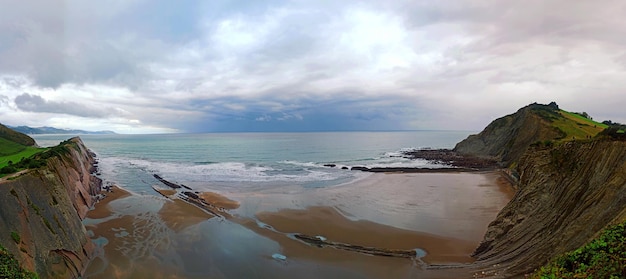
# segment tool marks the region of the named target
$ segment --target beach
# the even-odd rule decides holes
[[[432,265],[468,264],[472,262],[471,254],[481,241],[487,226],[513,195],[512,187],[496,172],[460,173],[376,173],[350,183],[324,188],[299,190],[295,187],[273,191],[226,193],[204,191],[199,195],[222,208],[218,216],[175,197],[173,189],[161,197],[138,195],[117,187],[89,213],[86,225],[99,247],[98,256],[89,267],[86,276],[90,278],[226,278],[246,277],[267,278],[313,278],[335,276],[350,278],[381,278],[385,277],[406,278],[457,278],[471,275],[466,271],[454,269],[440,270],[425,270]],[[303,234],[322,238],[330,242],[382,249],[396,249],[417,251],[418,257],[408,258],[376,256],[327,246],[320,247],[295,239],[294,234]]]

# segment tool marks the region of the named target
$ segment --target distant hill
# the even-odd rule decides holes
[[[90,131],[71,129],[62,129],[51,127],[40,127],[36,128],[25,126],[19,126],[15,127],[9,127],[12,129],[21,133],[28,134],[75,134],[73,135],[80,134],[116,134],[112,131]]]
[[[34,146],[35,144],[35,140],[21,132],[18,132],[4,125],[0,124],[0,139],[4,139],[4,140],[24,146]]]
[[[558,105],[554,102],[548,105],[544,105],[535,103],[519,109],[516,113],[499,118],[490,123],[483,131],[478,134],[470,136],[456,145],[454,150],[461,153],[487,157],[494,157],[500,161],[503,166],[508,166],[518,161],[522,154],[533,144],[552,144],[566,141],[593,138],[609,126],[594,121],[579,114],[569,112],[559,109]]]

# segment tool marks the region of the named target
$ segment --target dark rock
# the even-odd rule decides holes
[[[336,164],[324,164],[323,166],[327,167],[331,167],[332,168],[336,167]]]
[[[170,188],[177,189],[183,187],[179,185],[168,181],[164,179],[158,175],[157,174],[153,174],[154,179],[155,178],[167,186],[172,187]]]
[[[362,171],[369,171],[370,169],[366,167],[360,166],[354,166],[356,167],[352,167],[351,170]]]
[[[199,199],[200,197],[196,194],[192,192],[191,192],[186,191],[182,193],[187,196],[195,199]]]
[[[488,170],[498,168],[498,160],[494,157],[487,157],[485,156],[481,157],[469,154],[462,154],[453,150],[447,149],[420,149],[418,150],[408,151],[403,153],[405,158],[414,159],[422,159],[439,164],[448,165],[455,168],[463,168],[475,170]]]
[[[392,257],[411,258],[416,258],[416,250],[410,250],[390,249],[384,248],[368,247],[356,245],[345,243],[333,242],[322,239],[318,237],[301,234],[295,234],[294,236],[295,238],[311,245],[322,247],[327,246],[343,250],[378,256]]]

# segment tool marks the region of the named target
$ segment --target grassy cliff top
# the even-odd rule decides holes
[[[35,140],[24,134],[12,130],[1,124],[0,125],[0,170],[10,165],[16,164],[24,159],[29,158],[35,154],[40,152],[45,149],[35,147]],[[0,171],[0,176],[7,173],[12,173],[11,169],[5,169],[5,171]]]
[[[493,121],[479,134],[470,136],[456,145],[454,150],[460,153],[486,157],[492,157],[498,159],[503,166],[508,166],[518,160],[531,145],[539,145],[544,144],[551,145],[574,140],[591,140],[608,127],[607,125],[594,121],[585,113],[573,113],[560,109],[555,102],[548,105],[534,103],[520,109],[515,113],[501,117]]]
[[[553,126],[564,132],[566,135],[563,140],[580,139],[592,138],[594,137],[608,127],[608,125],[591,120],[593,119],[586,118],[578,114],[562,110],[557,111],[562,117],[552,122],[552,126]]]
[[[584,139],[589,139],[594,137],[608,127],[608,125],[594,121],[590,117],[586,117],[581,114],[567,111],[558,108],[557,104],[551,105],[532,104],[527,107],[530,112],[540,117],[548,123],[552,127],[560,131],[560,138],[553,140],[562,141],[566,141]]]

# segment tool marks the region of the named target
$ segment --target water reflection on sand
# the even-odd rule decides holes
[[[228,208],[228,218],[216,218],[211,214],[181,200],[159,197],[127,194],[121,189],[116,189],[88,215],[86,222],[101,249],[86,272],[88,278],[308,278],[332,277],[353,278],[445,278],[472,277],[469,273],[455,270],[441,271],[426,271],[421,269],[418,262],[412,259],[372,256],[328,247],[318,248],[293,239],[290,233],[303,233],[322,236],[333,241],[384,248],[411,249],[422,249],[427,252],[423,260],[428,263],[471,263],[470,254],[480,241],[488,224],[511,197],[511,190],[498,183],[498,176],[492,173],[447,173],[443,174],[376,174],[354,183],[329,188],[305,189],[297,186],[267,191],[223,193],[240,204]],[[284,255],[286,259],[276,259],[275,254]]]

